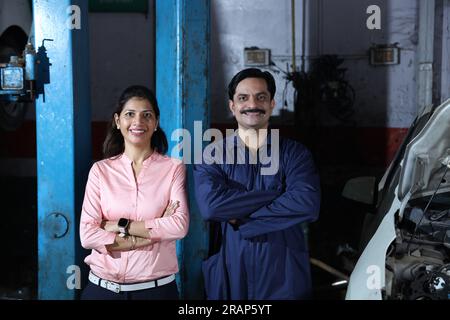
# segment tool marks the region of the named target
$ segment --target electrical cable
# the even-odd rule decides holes
[[[444,180],[446,174],[449,168],[450,164],[450,161],[446,166],[446,167],[438,185],[435,190],[430,199],[425,207],[425,208],[419,221],[416,225],[412,234],[409,240],[406,250],[409,254],[410,253],[409,250],[410,244],[413,239],[414,238],[421,223],[424,217],[426,212],[427,212],[429,207],[438,191],[440,186]]]

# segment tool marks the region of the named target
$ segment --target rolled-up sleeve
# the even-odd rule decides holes
[[[81,245],[86,249],[94,249],[102,253],[107,254],[106,244],[107,245],[114,243],[115,239],[115,233],[109,232],[101,228],[101,223],[103,219],[103,215],[101,207],[100,197],[100,181],[99,172],[97,164],[94,164],[91,169],[88,177],[82,209],[80,221],[80,235]]]
[[[179,201],[179,206],[173,214],[167,217],[156,218],[145,221],[145,227],[149,229],[151,239],[155,241],[168,241],[180,239],[187,235],[189,224],[189,208],[186,190],[186,169],[184,164],[180,163],[175,170],[174,173],[170,191],[170,201]]]

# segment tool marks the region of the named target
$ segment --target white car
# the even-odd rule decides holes
[[[347,288],[346,300],[373,300],[396,299],[409,300],[450,299],[450,112],[450,99],[437,108],[426,110],[416,120],[411,127],[404,142],[380,182],[376,191],[374,189],[374,179],[369,177],[350,180],[344,188],[343,195],[348,198],[359,201],[369,203],[377,192],[376,212],[368,215],[368,220],[363,231],[362,246],[363,250],[352,272]]]

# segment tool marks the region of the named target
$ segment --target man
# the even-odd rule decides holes
[[[269,119],[275,106],[274,96],[276,88],[274,79],[271,73],[252,68],[243,70],[235,75],[228,86],[229,100],[229,107],[238,123],[238,131],[215,145],[222,145],[212,157],[216,163],[195,165],[194,170],[197,203],[205,220],[221,222],[222,244],[219,253],[209,258],[203,265],[206,292],[209,299],[305,299],[311,296],[311,284],[308,252],[301,223],[316,220],[319,212],[320,198],[319,178],[309,151],[300,143],[286,139],[278,139],[278,135],[269,130]],[[267,158],[277,163],[277,168],[268,174],[263,174],[263,170],[269,166]],[[224,154],[217,156],[222,150]]]

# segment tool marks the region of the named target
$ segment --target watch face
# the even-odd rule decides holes
[[[118,226],[122,228],[126,228],[128,226],[129,220],[125,218],[120,218],[118,222]]]

